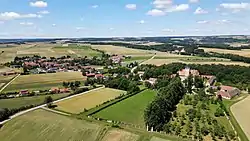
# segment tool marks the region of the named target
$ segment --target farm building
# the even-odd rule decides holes
[[[207,80],[206,85],[207,87],[212,86],[213,86],[216,81],[216,77],[212,75],[201,75],[201,77]]]
[[[231,99],[235,96],[240,94],[240,90],[237,88],[229,86],[221,86],[221,87],[220,91],[217,92],[217,96],[221,96],[223,98],[227,99]]]
[[[182,81],[188,78],[188,76],[192,75],[193,76],[199,76],[199,71],[197,70],[193,70],[188,67],[186,67],[186,68],[179,71],[178,72],[179,75]]]
[[[145,81],[148,82],[152,85],[156,85],[155,84],[157,80],[156,78],[148,78],[150,79]]]

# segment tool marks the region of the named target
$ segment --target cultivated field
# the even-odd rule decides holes
[[[109,100],[111,100],[125,93],[125,91],[118,90],[114,89],[106,88],[100,88],[102,89],[95,90],[90,92],[73,98],[59,102],[57,105],[56,109],[72,113],[79,113],[84,111],[84,109],[90,109],[95,107]]]
[[[134,134],[129,132],[123,131],[125,130],[114,129],[109,131],[108,131],[102,140],[103,141],[137,141],[139,139],[139,135]]]
[[[51,87],[55,87],[62,86],[62,82],[64,81],[69,82],[78,81],[82,81],[86,79],[86,77],[83,77],[81,73],[82,72],[61,72],[57,73],[50,73],[44,74],[26,75],[22,75],[20,76],[5,89],[4,88],[4,92],[13,91],[25,90],[26,89],[31,90],[35,90],[50,89]]]
[[[220,49],[216,48],[202,48],[200,49],[204,49],[205,52],[214,52],[221,53],[232,54],[248,57],[250,57],[250,49],[235,50]]]
[[[248,138],[249,141],[250,139],[250,121],[249,123],[250,116],[250,112],[249,114],[250,108],[250,96],[248,96],[248,97],[239,102],[235,104],[231,107],[231,110],[234,116],[242,129]]]
[[[170,140],[166,140],[161,138],[156,137],[152,137],[150,141],[168,141]]]
[[[43,95],[39,96],[25,97],[16,98],[6,99],[1,99],[0,102],[0,108],[18,108],[22,106],[26,106],[31,105],[41,104],[43,103],[46,96],[50,96],[54,99],[53,100],[59,99],[68,95],[69,94],[56,94],[52,95]]]
[[[146,90],[136,95],[117,103],[107,108],[102,110],[94,115],[95,117],[99,117],[105,119],[118,121],[122,121],[127,123],[131,123],[137,125],[141,125],[139,126],[144,127],[144,119],[143,114],[144,116],[144,111],[146,107],[153,99],[156,94],[156,92],[152,90]]]
[[[87,141],[95,141],[103,128],[99,125],[68,117],[56,114],[42,110],[37,110],[32,112],[31,112],[16,118],[6,123],[0,130],[0,137],[1,141],[78,141],[82,140]]]
[[[154,55],[154,51],[149,51],[145,50],[135,49],[123,47],[118,46],[106,45],[92,45],[92,48],[96,49],[101,50],[109,54],[125,55],[136,56],[151,55],[151,57],[153,53]]]

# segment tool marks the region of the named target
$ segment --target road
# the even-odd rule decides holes
[[[134,73],[134,70],[139,66],[143,64],[144,62],[153,60],[154,59],[156,55],[153,56],[149,59],[142,62],[137,66],[131,69],[131,73]]]
[[[46,106],[46,104],[44,104],[33,108],[22,111],[11,116],[10,117],[10,118],[4,121],[0,122],[0,124],[4,124],[9,121],[12,120],[12,119],[27,113],[31,111],[33,111]],[[54,101],[53,103],[57,103],[61,101],[65,100],[78,96],[88,93],[92,91],[94,91],[104,88],[104,86],[99,88],[98,88],[88,91],[86,91],[86,92],[75,95],[70,96],[65,98]]]
[[[14,79],[17,79],[20,75],[19,73],[18,75],[5,85],[4,86],[0,91],[0,93],[9,85],[14,81],[16,80]]]

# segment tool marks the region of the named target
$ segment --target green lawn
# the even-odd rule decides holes
[[[137,125],[144,126],[144,121],[143,114],[144,116],[144,111],[146,107],[153,99],[156,94],[156,91],[150,90],[146,90],[136,95],[117,103],[99,112],[94,115],[96,117],[98,117],[111,120],[122,121],[128,123],[136,124]]]
[[[59,99],[68,95],[69,94],[55,94],[53,95],[43,95],[39,96],[25,97],[16,98],[8,99],[1,99],[0,102],[0,108],[18,108],[22,106],[27,106],[33,104],[39,104],[43,103],[46,96],[50,96],[54,99],[52,100]]]
[[[6,123],[0,130],[0,137],[1,141],[78,141],[82,140],[87,141],[93,141],[97,140],[98,136],[102,130],[102,126],[94,123],[90,123],[82,120],[78,120],[74,118],[69,117],[56,114],[42,110],[36,110],[23,115],[12,120]]]

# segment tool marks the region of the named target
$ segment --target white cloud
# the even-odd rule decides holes
[[[196,23],[201,24],[205,24],[209,23],[209,21],[203,20],[204,21],[199,21]]]
[[[100,7],[97,5],[93,5],[90,7],[95,8],[93,9]]]
[[[49,14],[50,12],[45,10],[43,11],[38,12],[38,14]]]
[[[48,6],[47,2],[41,1],[37,1],[35,2],[30,2],[30,6],[35,7],[41,8],[46,7]]]
[[[140,24],[144,24],[146,22],[144,20],[140,20],[139,22]]]
[[[233,10],[235,11],[236,9],[236,11],[250,9],[250,3],[223,3],[219,5],[221,6],[219,7],[222,7],[226,9]]]
[[[167,29],[163,29],[162,32],[166,32],[170,33],[174,32],[174,30],[172,29],[165,28]]]
[[[154,0],[153,4],[155,8],[160,9],[165,9],[171,6],[173,2],[172,0]]]
[[[31,22],[21,22],[20,25],[31,26],[35,24]]]
[[[53,27],[57,26],[55,25],[57,24],[52,24]]]
[[[136,4],[127,4],[125,7],[130,10],[136,10],[137,6]]]
[[[209,12],[205,10],[200,7],[199,7],[195,10],[194,14],[207,14]]]
[[[167,12],[174,12],[185,11],[189,9],[189,5],[187,4],[182,4],[178,5],[175,5],[170,8],[165,11]]]
[[[190,3],[198,3],[200,1],[198,0],[189,0]]]
[[[221,20],[218,20],[214,23],[217,24],[221,24],[230,23],[230,21],[225,19]]]
[[[17,19],[32,18],[40,18],[43,16],[36,14],[21,14],[14,12],[3,12],[5,13],[0,13],[0,20],[13,20]]]
[[[110,29],[109,27],[109,30],[113,30],[115,29],[111,27]]]
[[[157,9],[153,9],[149,11],[148,10],[147,15],[154,16],[161,16],[166,15],[164,14],[166,13],[161,10]]]
[[[85,30],[87,28],[83,27],[76,27],[77,32],[78,31]]]

